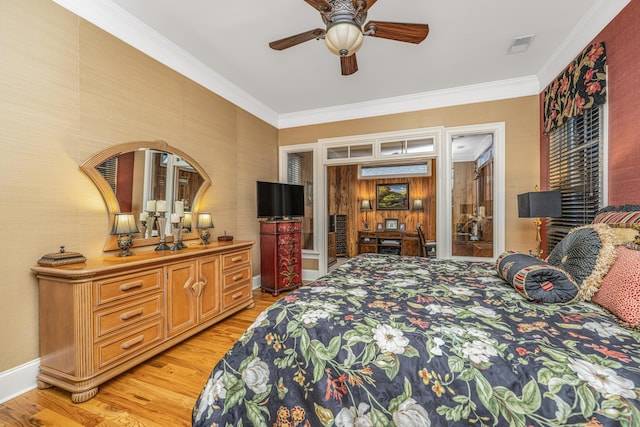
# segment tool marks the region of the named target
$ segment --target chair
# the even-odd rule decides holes
[[[435,252],[433,250],[436,246],[435,242],[427,242],[425,236],[424,232],[421,226],[417,226],[417,231],[419,239],[420,249],[420,256],[423,257],[435,256]]]
[[[425,236],[421,226],[419,224],[417,227],[417,231],[419,239],[420,251],[420,256],[422,257],[426,257]]]

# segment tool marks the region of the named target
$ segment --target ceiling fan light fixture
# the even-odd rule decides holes
[[[351,21],[342,21],[332,25],[326,30],[325,41],[328,48],[331,52],[338,56],[349,56],[355,54],[360,48],[363,42],[364,37],[361,29],[358,25]]]

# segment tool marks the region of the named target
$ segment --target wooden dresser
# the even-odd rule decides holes
[[[41,363],[38,384],[39,389],[57,386],[70,392],[72,401],[79,404],[97,395],[99,385],[185,339],[242,309],[253,305],[252,294],[252,241],[239,241],[227,243],[214,243],[204,246],[194,244],[180,251],[138,252],[133,256],[122,258],[111,256],[89,259],[84,263],[52,267],[38,265],[32,268],[39,280],[40,310],[40,345]]]

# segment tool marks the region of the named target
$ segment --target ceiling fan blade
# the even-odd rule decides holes
[[[397,41],[419,44],[425,39],[429,32],[429,26],[425,24],[400,23],[376,21],[370,21],[364,26],[365,34],[375,37],[389,39]]]
[[[349,56],[340,56],[342,76],[343,75],[345,76],[353,74],[358,71],[358,67],[355,53]]]
[[[305,32],[295,35],[291,36],[269,43],[269,46],[273,49],[278,50],[282,50],[299,44],[311,40],[324,38],[325,34],[325,29],[316,29]]]
[[[354,9],[357,11],[366,12],[375,4],[377,0],[353,0]],[[360,5],[362,2],[363,6],[361,10],[359,10]]]
[[[324,12],[328,12],[332,10],[332,6],[325,0],[305,0],[306,4],[307,3],[322,13]]]

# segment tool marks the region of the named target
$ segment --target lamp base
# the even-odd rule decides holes
[[[133,241],[131,235],[127,234],[122,234],[118,236],[118,246],[122,251],[114,256],[120,257],[124,257],[134,255],[134,253],[129,249],[133,246]]]
[[[534,224],[536,228],[536,244],[537,242],[536,251],[536,257],[540,259],[542,259],[543,252],[542,248],[541,233],[541,229],[542,221],[539,217],[534,219]]]
[[[123,249],[123,250],[115,255],[117,257],[125,257],[135,255],[135,253],[127,249]]]
[[[204,229],[200,232],[201,244],[203,245],[207,245],[209,244],[209,240],[211,236],[210,232],[206,229]]]

